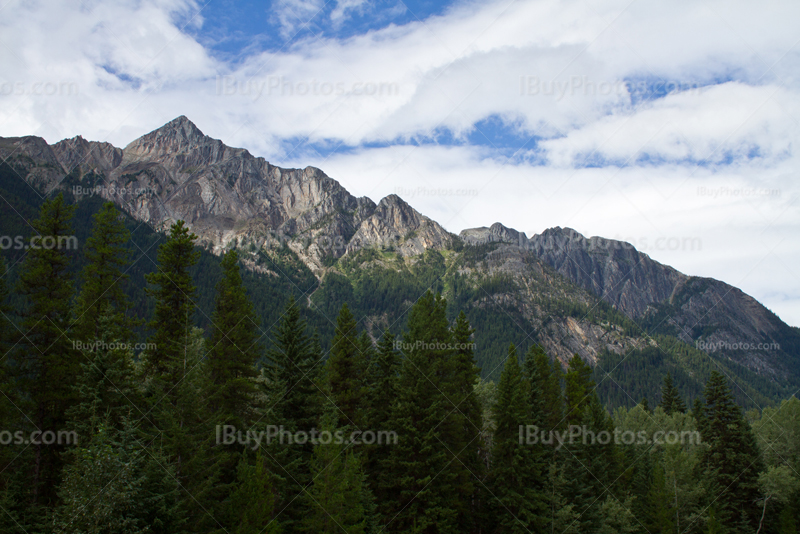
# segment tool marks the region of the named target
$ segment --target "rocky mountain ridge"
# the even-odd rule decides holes
[[[0,158],[30,185],[41,191],[66,190],[78,198],[94,194],[118,204],[134,218],[162,230],[178,219],[185,220],[206,247],[218,254],[233,245],[248,250],[270,250],[286,246],[324,283],[327,272],[337,272],[337,261],[374,248],[412,264],[428,250],[448,255],[457,272],[478,289],[488,280],[508,280],[511,289],[476,295],[470,306],[495,308],[512,307],[536,330],[542,343],[563,361],[576,352],[594,363],[603,349],[620,353],[652,344],[651,334],[665,334],[710,352],[721,351],[724,357],[773,380],[787,373],[800,376],[800,335],[751,297],[729,285],[714,279],[691,277],[659,263],[627,243],[596,237],[587,238],[570,228],[552,228],[528,238],[526,234],[496,223],[489,227],[468,229],[455,236],[393,194],[377,202],[354,196],[318,168],[285,169],[205,135],[183,115],[120,149],[107,143],[88,141],[79,136],[50,145],[38,137],[0,138]],[[554,322],[547,319],[552,302],[564,300],[592,308],[592,294],[641,326],[636,335],[578,317],[563,316]],[[245,257],[243,263],[255,272],[270,272],[253,258]],[[477,255],[477,261],[461,264],[452,258]]]
[[[26,181],[47,192],[59,187],[81,194],[97,194],[120,205],[134,217],[157,228],[165,228],[178,219],[186,221],[203,243],[218,252],[235,243],[253,243],[257,246],[287,245],[317,273],[321,273],[326,260],[363,247],[393,242],[401,254],[414,255],[430,248],[443,248],[452,241],[453,236],[435,222],[417,212],[396,195],[387,196],[377,205],[369,198],[356,198],[317,168],[287,169],[274,166],[242,149],[228,147],[221,141],[206,136],[186,117],[182,116],[132,142],[123,149],[77,137],[61,141],[51,146],[36,137],[6,138],[0,142],[0,158],[19,168]]]

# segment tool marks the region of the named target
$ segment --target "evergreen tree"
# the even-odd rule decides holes
[[[225,503],[226,510],[225,523],[231,527],[226,531],[235,534],[280,534],[281,530],[275,509],[275,505],[278,499],[273,484],[273,479],[259,451],[253,463],[249,461],[247,454],[243,453],[238,464],[235,488],[230,497]]]
[[[314,458],[311,465],[312,483],[304,496],[307,502],[306,506],[309,512],[302,522],[302,531],[310,533],[333,534],[344,532],[348,534],[364,534],[367,524],[366,512],[364,508],[363,494],[366,490],[360,461],[349,444],[343,442],[343,437],[348,435],[347,427],[337,427],[338,416],[336,407],[331,406],[326,409],[321,422],[321,431],[314,450]]]
[[[567,425],[580,425],[584,418],[584,412],[589,405],[596,385],[592,379],[592,368],[580,358],[579,354],[575,354],[569,362],[568,370],[565,376],[565,406],[566,410],[565,419]]]
[[[564,372],[561,363],[558,359],[553,359],[549,371],[549,378],[544,378],[545,405],[545,409],[547,416],[547,427],[552,430],[564,428],[566,426],[564,400],[562,385],[564,381]],[[543,359],[537,356],[537,362],[539,362],[540,371],[540,375],[544,377],[548,376],[548,370]]]
[[[238,264],[238,254],[231,250],[223,256],[221,264],[223,275],[217,286],[215,309],[212,318],[211,337],[207,340],[203,387],[205,404],[202,435],[206,435],[202,465],[198,465],[200,489],[196,497],[208,514],[200,514],[206,531],[217,528],[215,519],[229,504],[227,500],[244,469],[260,469],[260,465],[246,468],[241,465],[242,446],[230,445],[221,446],[214,442],[220,428],[231,426],[243,433],[252,430],[261,404],[255,381],[257,374],[255,365],[258,358],[258,320],[243,287]]]
[[[70,427],[78,433],[80,440],[88,442],[96,433],[100,423],[117,430],[122,428],[123,419],[133,410],[133,414],[144,420],[150,420],[152,417],[136,384],[134,373],[133,354],[129,338],[122,337],[128,332],[117,320],[116,315],[101,314],[96,320],[95,330],[91,343],[91,349],[85,348],[82,352],[85,360],[80,364],[81,371],[76,380],[75,389],[79,401],[68,410],[67,414],[70,420]]]
[[[672,501],[672,492],[666,487],[666,479],[663,464],[659,461],[654,462],[651,483],[645,496],[648,514],[643,522],[647,527],[648,531],[654,533],[672,533],[675,529],[674,521],[675,511],[671,505]]]
[[[462,479],[459,472],[463,467],[454,457],[459,451],[450,450],[446,437],[455,435],[460,421],[453,416],[455,404],[440,388],[452,380],[451,351],[447,348],[452,338],[446,316],[446,301],[440,296],[427,292],[412,307],[408,323],[408,331],[404,339],[405,354],[398,379],[397,398],[394,404],[389,427],[399,435],[398,444],[392,448],[387,466],[387,487],[380,489],[387,500],[380,502],[387,532],[438,533],[453,533],[458,531],[458,518],[463,504],[456,501],[458,481]]]
[[[68,273],[71,259],[67,249],[74,240],[70,223],[75,206],[67,206],[61,193],[56,198],[45,200],[41,207],[39,218],[31,223],[38,240],[38,245],[29,247],[19,277],[19,293],[27,298],[27,307],[23,313],[21,325],[23,339],[15,356],[17,364],[16,373],[17,397],[22,404],[22,410],[31,418],[24,420],[33,426],[24,428],[25,433],[33,430],[56,432],[65,428],[67,420],[66,412],[77,400],[72,383],[80,371],[80,354],[73,348],[69,320],[69,307],[73,294],[73,285]],[[41,444],[32,445],[33,453],[29,470],[30,512],[34,514],[37,505],[51,506],[57,501],[55,491],[63,464],[64,446]]]
[[[497,518],[495,532],[524,533],[540,530],[545,522],[546,505],[541,485],[545,477],[540,459],[542,452],[537,448],[521,442],[521,428],[531,421],[528,384],[523,380],[515,347],[511,345],[497,389],[497,397],[495,409],[496,427],[493,439],[491,475],[495,509]]]
[[[575,505],[575,510],[579,515],[580,529],[590,531],[600,528],[602,519],[600,511],[601,503],[596,497],[608,491],[615,495],[613,485],[621,473],[619,453],[612,440],[614,428],[609,415],[600,403],[596,393],[591,368],[576,354],[570,361],[565,378],[565,398],[567,413],[566,418],[570,425],[581,428],[581,436],[570,442],[561,449],[564,462],[564,472],[567,483],[565,490],[565,496],[569,502]]]
[[[273,346],[267,353],[267,365],[264,371],[267,379],[268,406],[272,406],[266,417],[270,424],[283,427],[286,432],[309,431],[316,426],[319,402],[318,375],[317,366],[321,356],[317,343],[309,338],[306,332],[306,322],[302,319],[299,307],[291,297],[286,306],[283,318],[273,332]],[[311,481],[310,464],[313,454],[313,445],[309,443],[286,446],[276,440],[269,446],[270,470],[274,475],[280,500],[278,504],[282,528],[288,532],[296,530],[307,510],[304,499],[298,498]]]
[[[180,514],[178,510],[178,486],[173,469],[168,460],[157,449],[138,442],[133,425],[126,418],[122,431],[100,424],[90,442],[75,452],[75,462],[66,468],[63,483],[59,491],[61,503],[54,517],[54,532],[97,534],[177,533],[182,531]]]
[[[400,366],[400,356],[395,347],[395,336],[386,330],[379,343],[375,357],[370,363],[367,373],[367,411],[366,415],[367,427],[372,431],[389,431],[390,418],[393,403],[397,393],[397,377]],[[382,489],[388,487],[390,483],[388,476],[387,465],[391,448],[384,445],[375,444],[366,446],[366,456],[365,469],[371,486],[379,502],[386,502]]]
[[[211,336],[206,344],[206,372],[208,379],[205,385],[208,416],[216,424],[227,424],[243,430],[249,429],[255,419],[258,406],[257,390],[254,380],[257,374],[255,365],[259,357],[258,334],[258,320],[243,287],[238,264],[238,253],[229,250],[222,258],[223,277],[217,285],[215,310],[212,316]]]
[[[0,396],[0,428],[12,430],[16,425],[14,420],[18,413],[14,405],[19,403],[19,399],[14,399],[9,353],[14,345],[13,339],[15,330],[11,321],[11,307],[8,302],[8,291],[5,278],[9,275],[8,267],[4,259],[0,256],[0,391],[4,391],[4,396]],[[0,447],[0,507],[0,530],[10,532],[14,529],[18,529],[17,524],[18,518],[12,509],[17,506],[17,495],[11,490],[12,472],[7,468],[15,460],[16,454],[10,447]]]
[[[753,532],[757,526],[759,509],[756,503],[759,499],[758,474],[763,468],[753,433],[735,402],[724,376],[713,370],[704,390],[705,405],[699,427],[703,441],[707,446],[701,464],[703,469],[702,475],[706,485],[708,498],[715,511],[715,518],[727,533]]]
[[[532,423],[542,429],[548,426],[549,414],[547,410],[547,406],[548,400],[546,396],[547,392],[548,380],[551,374],[550,364],[544,351],[539,345],[532,345],[528,350],[525,356],[524,365],[524,377],[527,381],[530,395],[528,401],[528,409],[530,410]]]
[[[339,410],[340,424],[347,425],[359,428],[363,425],[365,385],[364,381],[367,365],[367,361],[362,349],[363,340],[360,340],[356,321],[345,302],[340,310],[331,346],[330,356],[326,366],[326,370],[332,398]]]
[[[453,399],[457,404],[454,415],[459,422],[454,428],[456,432],[452,438],[450,447],[457,457],[456,461],[466,469],[458,470],[461,478],[458,482],[458,500],[467,505],[461,509],[458,521],[460,532],[480,531],[485,518],[487,505],[490,495],[485,491],[486,471],[483,459],[486,455],[482,434],[483,428],[483,409],[475,389],[480,377],[480,370],[475,361],[473,335],[475,330],[471,328],[464,312],[460,311],[452,328],[453,351],[452,362],[454,367],[451,388],[453,392]]]
[[[192,478],[194,474],[187,464],[201,464],[200,445],[204,440],[199,423],[202,419],[201,405],[196,400],[201,397],[202,368],[199,364],[204,354],[202,332],[193,327],[195,287],[189,270],[197,261],[200,252],[194,249],[195,236],[180,219],[171,226],[167,241],[159,246],[156,271],[147,275],[146,280],[151,286],[146,290],[155,300],[154,317],[150,324],[153,331],[148,343],[148,349],[143,355],[143,369],[146,392],[155,425],[154,431],[176,467],[177,475],[182,484],[194,491]],[[183,503],[191,510],[197,504],[190,494]]]
[[[84,245],[84,252],[87,262],[81,275],[82,284],[75,308],[74,334],[76,339],[86,341],[94,340],[99,334],[98,326],[100,317],[104,315],[109,316],[124,330],[120,333],[126,339],[130,337],[129,329],[132,322],[125,314],[130,305],[128,299],[122,286],[128,277],[123,271],[128,264],[128,254],[124,244],[129,240],[130,235],[113,204],[108,201],[93,217],[94,223],[93,232]]]
[[[667,374],[664,379],[662,390],[662,400],[661,405],[665,412],[670,415],[674,412],[680,412],[682,413],[686,411],[686,407],[684,402],[680,395],[680,392],[675,388],[671,374]]]
[[[147,275],[147,282],[154,287],[148,289],[149,294],[156,300],[154,317],[150,325],[154,332],[149,341],[154,348],[145,355],[145,372],[148,377],[163,383],[161,387],[170,393],[187,370],[186,357],[186,350],[193,323],[193,317],[195,309],[195,286],[188,269],[198,261],[199,252],[194,249],[194,243],[197,238],[195,234],[189,232],[183,221],[179,220],[171,226],[168,240],[159,246],[157,271]],[[170,400],[174,405],[174,394]]]

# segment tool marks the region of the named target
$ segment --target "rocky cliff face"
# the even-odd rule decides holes
[[[396,196],[387,197],[377,207],[369,198],[356,198],[317,168],[283,169],[251,155],[247,150],[229,147],[220,141],[206,136],[186,117],[181,116],[160,128],[141,137],[122,149],[76,137],[48,146],[41,138],[4,139],[0,145],[0,156],[19,168],[27,180],[46,192],[60,186],[68,189],[77,195],[97,194],[122,206],[135,218],[162,229],[179,219],[186,221],[202,242],[218,252],[235,243],[253,243],[258,246],[284,244],[290,247],[317,273],[321,274],[326,258],[334,258],[366,246],[393,245],[405,255],[419,254],[427,248],[447,247],[454,238],[439,225],[421,215]]]
[[[180,218],[188,223],[204,245],[218,253],[231,246],[265,249],[286,245],[321,279],[336,259],[374,246],[410,259],[430,249],[455,251],[465,245],[493,245],[476,266],[460,268],[465,276],[502,276],[513,280],[516,290],[479,297],[477,306],[513,306],[541,331],[543,342],[562,360],[576,352],[593,362],[600,350],[626,351],[640,346],[647,335],[666,332],[700,348],[709,347],[755,371],[774,376],[800,369],[800,336],[752,298],[737,289],[716,280],[690,277],[651,259],[627,243],[595,237],[587,238],[568,228],[552,228],[532,237],[496,222],[493,226],[464,230],[458,238],[393,194],[376,203],[367,198],[356,198],[318,168],[285,169],[205,135],[185,117],[180,117],[121,148],[76,137],[50,146],[39,137],[0,138],[0,157],[34,188],[45,193],[61,187],[77,196],[98,195],[119,205],[137,219],[161,230]],[[636,339],[571,316],[548,322],[544,300],[586,302],[586,295],[597,296],[640,324],[643,330]],[[245,264],[258,271],[257,263],[245,257]],[[565,282],[584,291],[577,293],[565,287]]]
[[[523,233],[496,223],[490,227],[465,230],[459,236],[466,242],[476,244],[499,242],[530,251],[568,280],[598,296],[629,317],[638,321],[646,334],[667,333],[708,352],[721,352],[754,371],[776,375],[800,367],[800,359],[791,346],[780,346],[783,339],[794,336],[780,319],[750,296],[738,289],[718,280],[688,276],[653,260],[627,243],[596,237],[587,238],[570,228],[552,228],[529,238]]]

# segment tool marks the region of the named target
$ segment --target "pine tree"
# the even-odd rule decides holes
[[[220,516],[228,504],[227,500],[241,474],[241,448],[234,445],[220,446],[211,439],[217,435],[217,429],[231,426],[243,433],[252,430],[261,404],[254,379],[257,375],[255,364],[259,357],[258,337],[258,322],[253,307],[244,290],[238,264],[238,254],[231,250],[223,256],[221,263],[223,275],[216,288],[215,310],[212,316],[211,337],[207,340],[203,387],[205,403],[203,423],[205,438],[203,464],[198,466],[200,487],[196,497],[210,514],[202,514],[203,528],[207,531],[218,527],[213,517]]]
[[[366,426],[372,431],[389,431],[390,416],[392,412],[392,405],[397,395],[397,382],[400,365],[400,355],[395,348],[395,336],[387,331],[382,337],[378,345],[375,358],[370,362],[367,373],[367,390],[366,397],[367,401]],[[385,502],[386,497],[381,490],[390,484],[386,467],[389,459],[390,446],[375,444],[366,446],[366,454],[365,469],[370,483],[379,502]]]
[[[459,504],[455,498],[459,477],[458,470],[463,468],[453,456],[459,451],[453,451],[442,437],[454,435],[458,420],[451,417],[455,405],[439,387],[453,378],[449,347],[451,335],[446,316],[446,301],[440,296],[427,292],[412,307],[404,340],[405,354],[398,379],[397,398],[394,404],[389,427],[400,436],[397,445],[392,448],[386,469],[387,487],[380,490],[386,497],[380,504],[387,532],[426,532],[453,533],[458,531]]]
[[[215,307],[211,322],[211,336],[207,342],[205,366],[208,380],[205,386],[208,415],[217,424],[233,425],[239,429],[249,429],[255,419],[258,406],[257,391],[254,379],[257,375],[255,364],[259,358],[258,333],[258,319],[243,286],[238,264],[238,254],[233,250],[224,255],[221,264],[224,273],[217,287]]]
[[[672,493],[666,486],[666,479],[662,462],[656,461],[653,466],[652,477],[650,486],[645,497],[649,514],[647,518],[643,523],[647,526],[649,532],[668,533],[674,532],[675,528],[674,521],[675,511],[671,505],[672,501]]]
[[[366,512],[364,508],[363,494],[366,490],[360,459],[349,444],[341,442],[343,437],[349,435],[346,427],[338,428],[338,409],[333,406],[328,406],[322,418],[320,435],[314,449],[314,458],[311,465],[312,483],[303,497],[307,502],[306,506],[309,512],[302,522],[302,531],[317,534],[335,534],[339,532],[350,534],[364,534],[367,524]]]
[[[109,316],[125,331],[119,333],[125,338],[129,338],[132,321],[125,314],[130,305],[122,286],[129,277],[122,272],[128,264],[128,253],[123,245],[129,240],[130,236],[113,204],[108,201],[93,217],[94,223],[92,235],[87,239],[84,248],[87,263],[81,275],[82,284],[75,308],[74,334],[76,339],[84,341],[93,341],[99,334],[98,326],[99,318],[104,315]]]
[[[592,378],[592,368],[582,360],[578,354],[575,354],[569,362],[568,370],[565,376],[565,404],[566,409],[565,420],[568,425],[580,425],[584,418],[584,413],[586,409],[590,404],[591,398],[595,388],[595,384]]]
[[[546,397],[547,381],[550,375],[550,368],[549,361],[543,349],[537,345],[532,345],[529,349],[525,356],[524,365],[524,377],[528,383],[529,391],[528,407],[530,411],[532,423],[541,429],[549,430],[548,426],[547,399]],[[545,365],[542,364],[543,359],[547,360]]]
[[[339,313],[326,370],[332,398],[339,410],[340,424],[352,426],[356,428],[363,426],[363,419],[365,404],[365,390],[364,377],[367,366],[367,361],[362,349],[363,340],[359,339],[356,321],[345,302]]]
[[[579,514],[581,529],[591,531],[600,527],[601,522],[600,509],[601,504],[595,497],[609,491],[615,496],[613,485],[621,473],[619,453],[611,438],[614,428],[610,417],[599,401],[592,378],[592,369],[576,354],[570,361],[565,378],[565,399],[567,412],[566,419],[571,426],[582,427],[581,434],[590,431],[594,437],[583,435],[564,446],[561,450],[564,461],[564,472],[567,483],[565,494],[567,501],[575,505],[575,511]]]
[[[11,430],[15,426],[14,415],[19,413],[14,405],[19,405],[19,399],[15,399],[12,384],[12,376],[10,366],[10,352],[14,344],[15,330],[11,322],[11,307],[8,303],[8,290],[6,284],[6,277],[9,273],[6,262],[0,256],[0,390],[6,395],[0,399],[0,428]],[[0,509],[0,526],[11,532],[12,528],[16,528],[17,517],[9,507],[16,505],[16,497],[10,489],[12,474],[7,468],[15,459],[16,455],[10,447],[0,447],[0,500],[0,505],[6,510],[5,515]]]
[[[172,466],[156,447],[141,443],[135,437],[136,430],[127,418],[121,431],[102,424],[97,427],[95,435],[75,453],[75,462],[65,469],[64,480],[59,491],[61,502],[54,516],[54,532],[97,534],[116,533],[127,534],[150,533],[180,533],[183,521],[178,510],[178,486]]]
[[[67,414],[70,420],[70,427],[78,433],[81,441],[88,441],[97,431],[98,424],[103,423],[109,427],[120,430],[124,419],[130,411],[143,420],[149,420],[152,416],[135,382],[133,358],[130,339],[123,337],[128,332],[117,320],[116,315],[102,314],[96,318],[95,331],[91,342],[92,350],[83,350],[84,362],[80,363],[81,372],[76,379],[75,390],[79,401],[68,410]]]
[[[490,497],[485,487],[487,473],[483,459],[486,455],[485,446],[482,436],[483,426],[483,409],[475,389],[480,377],[480,370],[475,361],[473,335],[475,331],[470,325],[464,312],[460,311],[452,328],[452,340],[454,351],[452,358],[453,368],[452,395],[456,406],[454,415],[459,423],[453,427],[456,431],[451,441],[450,449],[458,456],[456,462],[465,468],[458,471],[461,478],[458,482],[458,492],[457,497],[465,506],[460,511],[458,522],[460,532],[480,531],[487,511],[487,503]]]
[[[149,326],[154,330],[148,341],[151,348],[143,354],[143,373],[153,421],[158,438],[176,466],[177,475],[182,484],[192,487],[192,470],[187,467],[187,463],[200,463],[198,452],[202,438],[192,434],[199,429],[198,423],[202,419],[201,406],[196,400],[200,398],[201,370],[200,362],[204,354],[202,331],[196,330],[193,325],[195,286],[189,271],[200,255],[194,248],[195,235],[180,220],[171,226],[167,241],[159,246],[156,271],[147,275],[146,280],[152,286],[146,290],[155,300],[154,317]],[[196,503],[190,496],[184,502],[191,509]]]
[[[521,441],[522,428],[531,421],[528,387],[522,376],[515,347],[511,345],[497,389],[497,398],[494,410],[496,427],[493,439],[491,476],[497,525],[494,532],[524,533],[540,530],[545,523],[546,506],[542,486],[545,476],[540,459],[542,453],[539,449]]]
[[[759,511],[756,503],[759,497],[758,474],[762,469],[762,464],[752,431],[735,403],[724,376],[713,370],[704,390],[705,405],[699,428],[703,442],[707,444],[701,463],[709,500],[713,502],[717,521],[731,533],[750,532],[755,530]]]
[[[264,371],[267,379],[268,404],[271,408],[266,418],[269,424],[281,427],[287,432],[309,431],[316,426],[319,403],[318,374],[318,364],[321,358],[318,346],[306,333],[306,324],[294,299],[290,298],[286,306],[283,318],[273,332],[273,346],[267,353],[267,365]],[[313,447],[311,443],[283,446],[276,440],[268,447],[270,471],[274,474],[280,499],[278,506],[282,528],[288,532],[295,530],[306,513],[305,503],[299,496],[311,481],[310,464],[313,454]]]
[[[274,481],[259,451],[254,460],[249,460],[246,452],[241,455],[237,468],[237,476],[234,490],[229,498],[224,503],[227,511],[224,517],[224,523],[230,527],[226,530],[231,534],[280,534],[281,530],[275,508],[278,497],[274,488]]]
[[[667,415],[670,415],[675,412],[680,412],[682,413],[686,411],[686,407],[684,402],[680,395],[680,392],[675,388],[671,374],[667,374],[664,379],[662,390],[662,400],[661,405]]]
[[[70,312],[69,306],[73,295],[73,285],[68,273],[71,257],[66,248],[73,239],[70,223],[75,206],[67,206],[61,193],[56,198],[45,200],[41,207],[39,218],[31,223],[40,243],[28,249],[20,274],[18,292],[27,298],[28,305],[22,317],[21,328],[24,339],[15,355],[17,366],[15,370],[18,399],[23,402],[22,412],[29,414],[33,427],[24,430],[52,431],[56,432],[65,428],[67,411],[77,400],[72,381],[79,373],[80,355],[72,346],[69,324]],[[55,490],[63,464],[62,454],[64,446],[40,444],[32,446],[33,454],[29,471],[30,481],[26,485],[30,491],[31,513],[37,505],[51,506],[56,500]]]
[[[186,360],[186,349],[191,331],[195,306],[195,286],[189,271],[199,258],[199,252],[194,250],[195,234],[189,232],[183,221],[179,220],[171,226],[168,240],[159,246],[157,271],[147,275],[147,282],[155,287],[148,289],[148,293],[156,300],[154,317],[150,325],[154,332],[149,341],[154,348],[145,355],[145,371],[147,376],[163,383],[162,387],[171,392],[187,369]],[[174,404],[174,394],[170,401]]]
[[[544,380],[545,402],[545,409],[548,419],[547,425],[549,429],[560,429],[566,427],[564,400],[563,390],[562,385],[564,381],[564,372],[561,363],[558,359],[553,359],[549,371],[549,377]],[[547,376],[545,361],[537,357],[539,363],[541,376]]]

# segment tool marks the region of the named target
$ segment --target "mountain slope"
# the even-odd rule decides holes
[[[740,400],[752,403],[769,402],[800,383],[800,335],[748,295],[720,281],[687,276],[640,253],[629,244],[597,237],[587,238],[570,229],[552,228],[532,237],[497,223],[488,228],[468,229],[455,236],[393,194],[375,203],[367,198],[356,198],[317,168],[284,169],[206,136],[185,117],[180,117],[121,148],[76,137],[50,146],[39,137],[0,138],[0,157],[5,163],[2,183],[12,195],[18,177],[41,195],[64,189],[82,204],[97,196],[114,202],[135,219],[161,231],[177,219],[185,220],[200,239],[202,246],[216,254],[232,246],[241,249],[243,263],[257,279],[284,278],[300,266],[312,276],[268,290],[273,297],[294,292],[308,301],[315,326],[326,331],[342,302],[348,301],[375,338],[385,329],[400,332],[409,306],[428,288],[445,293],[454,312],[463,308],[476,328],[477,356],[485,377],[495,377],[510,341],[524,348],[536,342],[564,363],[575,352],[597,367],[600,379],[627,391],[636,387],[638,372],[655,375],[670,370],[680,376],[686,392],[693,395],[711,368],[720,368],[740,382]],[[640,362],[649,362],[646,369],[633,371]],[[16,225],[19,221],[3,218],[3,225]],[[625,404],[639,400],[622,398]]]

